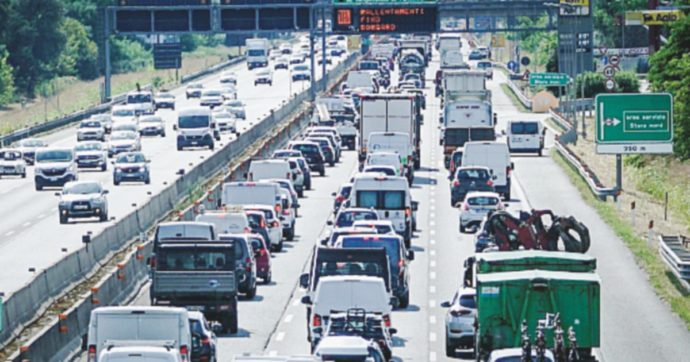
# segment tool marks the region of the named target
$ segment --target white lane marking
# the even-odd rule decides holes
[[[12,230],[10,231],[9,231],[4,235],[8,237],[14,234],[16,232]]]
[[[435,235],[436,233],[436,231],[434,230],[430,230],[430,235]]]
[[[436,293],[436,287],[433,285],[432,284],[429,288],[429,293],[433,294]]]
[[[434,210],[435,212],[435,207],[436,209],[435,205],[431,204],[433,205],[430,205],[430,210],[432,211],[432,215]]]
[[[45,216],[44,214],[40,214],[35,218],[39,220],[44,218]]]
[[[281,341],[285,338],[285,333],[283,332],[279,332],[276,337],[276,341],[280,342]]]
[[[436,317],[432,315],[433,316],[429,316],[429,323],[432,324],[436,324]]]
[[[429,252],[430,256],[434,257],[436,255],[436,251],[434,250],[430,250]]]
[[[434,332],[430,332],[429,335],[429,341],[431,342],[435,342],[437,339],[436,333]]]
[[[437,186],[434,185],[430,186],[430,188],[431,192],[432,190],[432,194],[434,193],[433,191],[435,191],[436,187]]]
[[[436,225],[435,221],[434,220],[430,220],[429,223],[430,226],[432,227]],[[431,216],[432,218],[435,216]]]
[[[277,354],[277,351],[273,350],[271,351],[269,351],[268,355],[271,356],[277,356],[278,352]]]
[[[430,299],[429,302],[429,307],[431,308],[435,308],[436,306],[436,301],[434,299]]]
[[[292,314],[288,314],[284,319],[284,323],[290,323],[293,319],[294,316]]]
[[[429,357],[429,361],[431,362],[435,362],[437,359],[437,353],[432,351],[431,353],[430,351]]]
[[[431,204],[435,204],[436,202],[436,200],[432,198],[430,201]]]
[[[429,274],[429,278],[432,280],[436,279],[436,272],[432,271]]]
[[[431,268],[435,268],[436,266],[436,262],[435,260],[431,260],[430,262],[430,266]]]
[[[292,303],[292,306],[298,306],[300,304],[300,300],[298,299],[294,299]]]

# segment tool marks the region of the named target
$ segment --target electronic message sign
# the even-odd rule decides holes
[[[334,32],[345,33],[406,33],[410,32],[421,33],[435,32],[437,28],[437,10],[436,6],[423,6],[411,6],[357,7],[339,7],[334,10],[333,28]]]

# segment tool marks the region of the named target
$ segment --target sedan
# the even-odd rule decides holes
[[[339,189],[337,193],[331,193],[334,198],[335,196],[333,208],[333,213],[337,213],[343,203],[348,199],[349,199],[353,184],[349,183],[344,183]]]
[[[141,151],[141,146],[139,133],[131,131],[113,131],[110,138],[109,142],[108,151],[108,156],[111,157],[120,153],[125,152]]]
[[[221,90],[215,89],[209,89],[203,91],[200,97],[200,106],[204,107],[205,106],[212,108],[219,106],[223,103],[224,99]]]
[[[481,223],[488,213],[504,209],[505,207],[501,200],[500,195],[494,192],[469,192],[462,204],[459,217],[460,232],[464,233],[468,227],[473,227],[476,229]]]
[[[101,122],[97,120],[88,119],[81,122],[80,123],[77,130],[77,140],[78,142],[86,140],[98,140],[102,142],[105,141],[105,136],[106,132]]]
[[[200,98],[201,96],[202,91],[204,87],[203,84],[199,83],[192,83],[187,86],[185,91],[186,97],[187,99],[194,98]]]
[[[221,75],[220,82],[221,83],[226,83],[235,84],[236,86],[238,79],[237,74],[234,72],[225,72]]]
[[[159,92],[154,98],[155,108],[156,110],[166,108],[170,109],[175,110],[175,96],[168,92]]]
[[[293,82],[298,81],[306,80],[310,80],[311,76],[310,66],[302,64],[298,64],[293,67],[291,71],[291,79]]]
[[[73,181],[65,184],[62,191],[55,194],[60,197],[59,206],[59,218],[60,224],[68,223],[69,218],[81,218],[98,217],[101,222],[108,221],[108,204],[106,196],[109,190],[104,190],[99,181]]]
[[[165,123],[162,117],[158,116],[142,116],[139,120],[138,126],[138,130],[141,136],[152,135],[159,135],[162,137],[166,137]]]
[[[22,153],[23,157],[27,164],[33,165],[35,161],[35,154],[36,150],[47,147],[48,146],[46,142],[40,139],[34,138],[29,138],[19,141],[18,146],[18,150]]]
[[[255,86],[259,84],[267,84],[272,87],[273,79],[273,72],[269,69],[263,69],[258,71],[255,74],[254,80],[254,84]]]
[[[143,153],[139,152],[130,152],[128,153],[120,154],[113,163],[114,167],[113,180],[114,185],[118,185],[123,181],[136,181],[143,182],[146,184],[150,184],[150,172],[149,165],[150,161],[146,159]]]
[[[12,175],[13,176],[21,176],[21,178],[26,178],[26,163],[20,151],[15,149],[2,149],[0,152],[0,176]]]
[[[217,338],[211,327],[210,323],[206,319],[202,312],[196,311],[189,311],[188,314],[190,328],[192,336],[192,340],[198,340],[198,342],[192,342],[191,359],[193,361],[216,361],[217,352],[216,354]]]
[[[225,110],[221,110],[220,112],[214,112],[213,117],[216,126],[219,132],[223,133],[224,132],[236,132],[236,119],[234,115],[230,113]]]
[[[289,64],[292,65],[296,64],[300,64],[304,63],[305,59],[302,55],[301,55],[296,54],[291,57],[290,56]]]
[[[445,319],[446,341],[446,355],[449,357],[455,357],[456,349],[461,348],[469,349],[474,347],[474,339],[475,331],[474,324],[477,313],[476,300],[476,293],[474,288],[466,287],[461,287],[455,294],[452,301],[443,302],[441,306],[448,309]]]
[[[245,106],[243,102],[239,100],[228,100],[223,103],[222,107],[230,113],[234,114],[236,118],[246,119],[246,113]]]
[[[106,145],[104,143],[96,141],[89,141],[85,142],[79,142],[75,147],[75,153],[77,165],[80,168],[100,168],[101,171],[106,171],[108,166],[108,153]]]

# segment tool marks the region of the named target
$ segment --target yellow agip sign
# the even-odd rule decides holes
[[[560,0],[560,4],[567,4],[573,6],[584,7],[588,7],[590,2],[589,0]]]
[[[683,15],[682,11],[678,10],[645,10],[643,11],[636,11],[626,12],[625,19],[625,25],[666,25],[674,22],[680,19]]]

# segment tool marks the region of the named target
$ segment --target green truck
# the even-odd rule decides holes
[[[564,330],[573,330],[580,360],[592,360],[592,350],[600,346],[600,279],[596,273],[596,259],[582,254],[529,250],[478,254],[472,267],[475,271],[473,281],[476,288],[477,318],[477,328],[475,336],[475,351],[478,362],[485,359],[493,350],[524,347],[524,338],[528,338],[533,346],[537,345],[537,331],[542,331],[546,348],[555,352],[555,319],[560,322],[559,326]],[[566,336],[565,349],[569,348]]]

